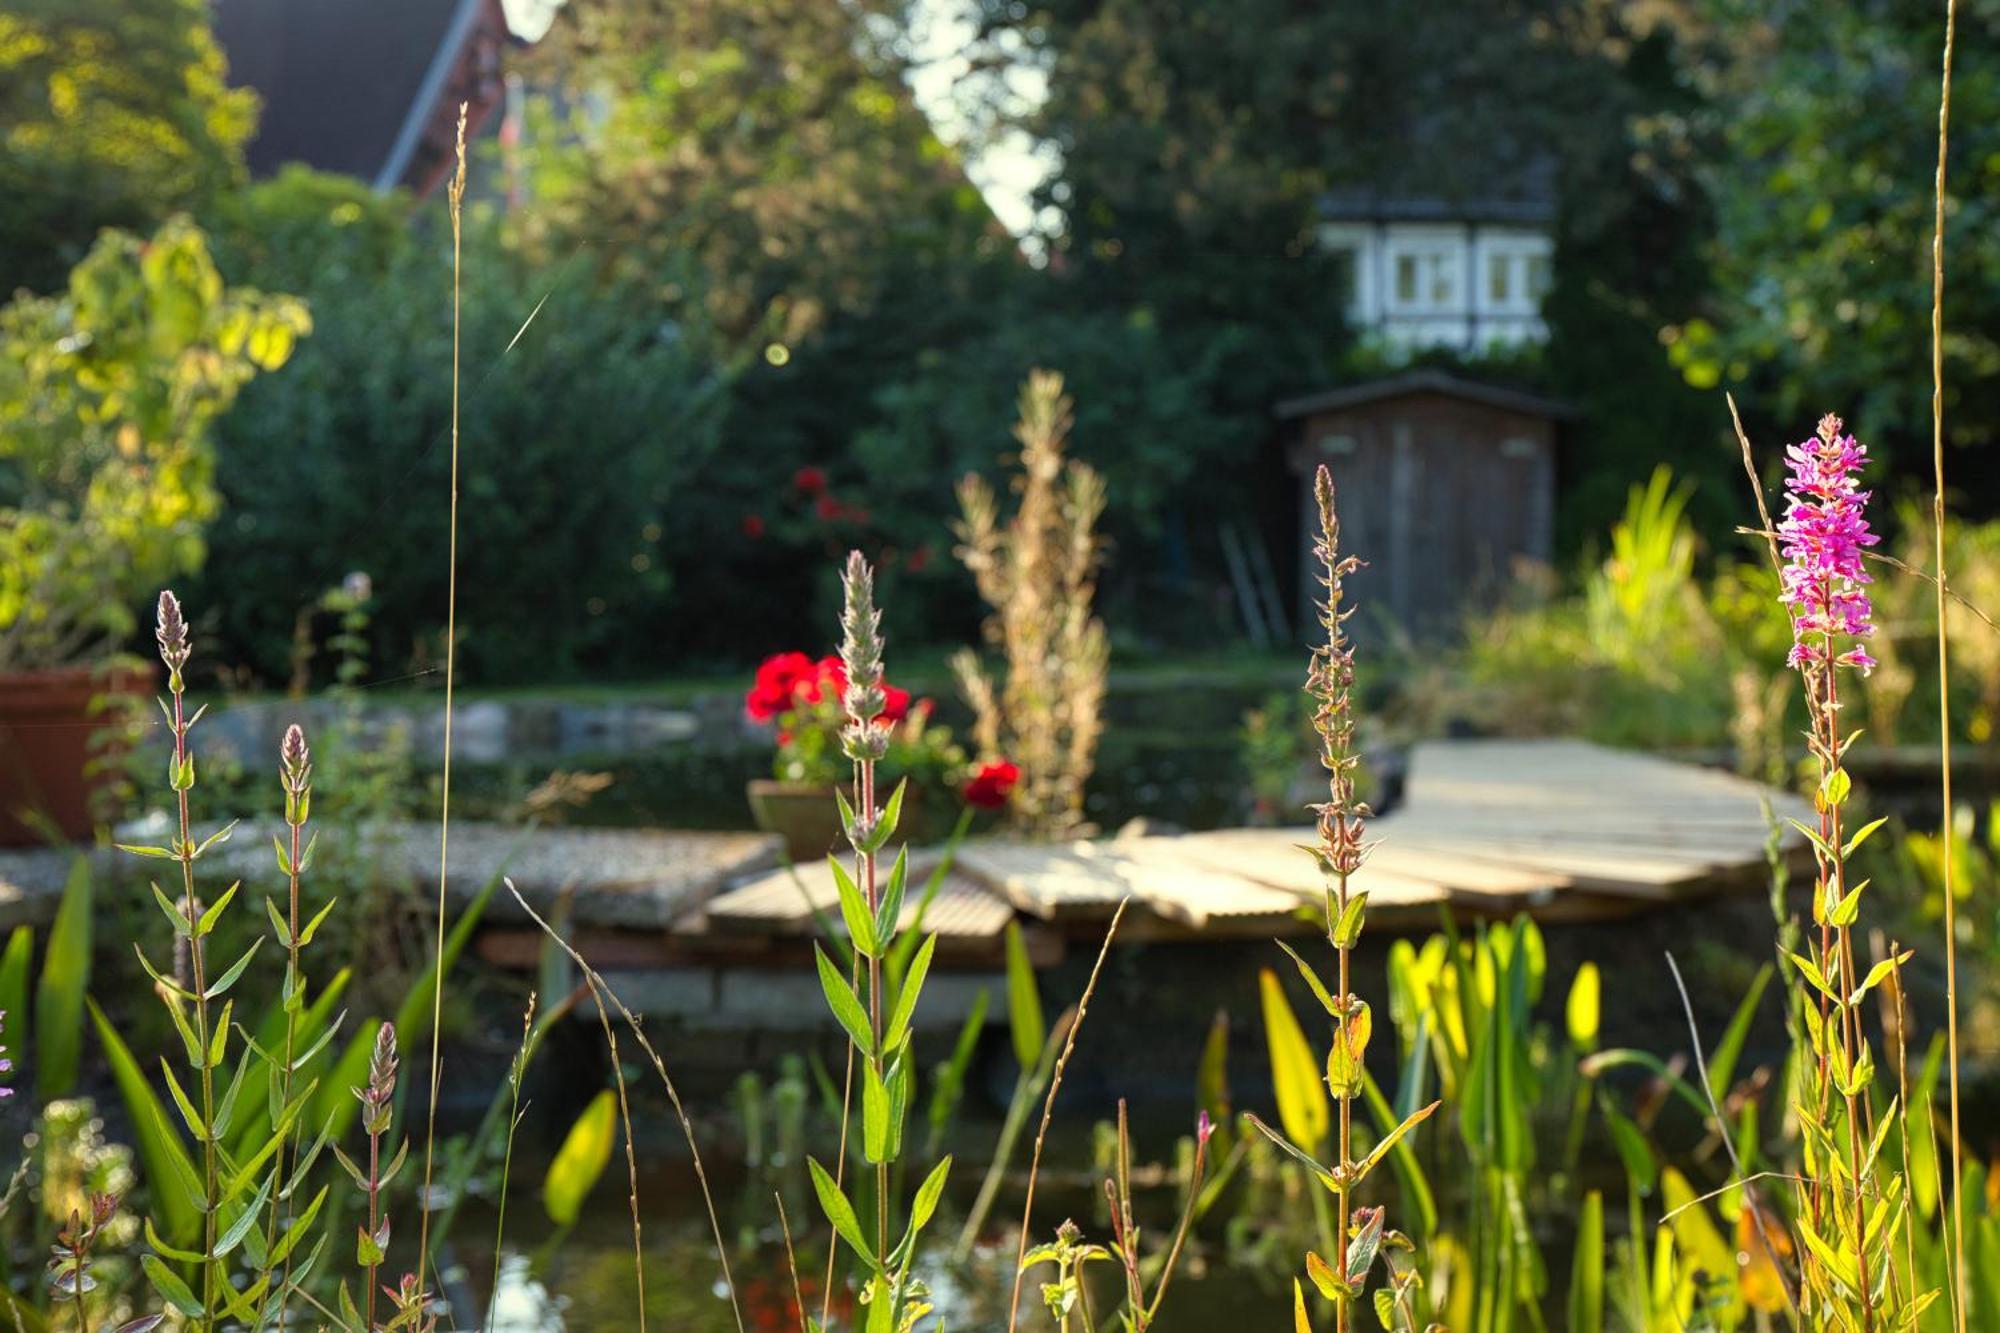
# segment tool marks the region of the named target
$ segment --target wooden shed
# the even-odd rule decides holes
[[[1349,585],[1362,609],[1353,628],[1363,635],[1386,619],[1418,636],[1447,629],[1472,599],[1493,592],[1522,560],[1548,562],[1552,549],[1557,428],[1573,411],[1549,399],[1432,370],[1416,370],[1287,400],[1274,409],[1287,435],[1287,459],[1299,485],[1301,622],[1311,632],[1317,568],[1311,549],[1317,525],[1310,479],[1320,462],[1331,467],[1339,497],[1343,549],[1368,562]]]

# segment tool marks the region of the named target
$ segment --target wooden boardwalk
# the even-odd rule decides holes
[[[1548,920],[1601,919],[1654,908],[1724,888],[1765,883],[1774,818],[1787,855],[1804,842],[1783,820],[1808,815],[1803,800],[1726,773],[1570,740],[1431,741],[1413,747],[1403,801],[1393,813],[1369,822],[1371,852],[1350,887],[1369,894],[1370,925],[1429,925],[1443,906],[1460,915],[1499,916],[1525,911]],[[1315,865],[1300,844],[1312,841],[1312,829],[1298,827],[1144,836],[1052,845],[983,838],[964,845],[924,924],[940,934],[940,953],[989,957],[1008,921],[1019,919],[1061,932],[1099,929],[1122,899],[1132,900],[1131,938],[1311,932],[1324,891]],[[835,888],[824,866],[769,873],[718,896],[672,930],[689,942],[804,937],[816,930],[815,913],[838,915]],[[913,883],[938,862],[934,849],[912,855]]]
[[[1771,821],[1808,816],[1803,800],[1720,771],[1574,741],[1428,741],[1412,748],[1402,803],[1369,825],[1370,855],[1350,887],[1370,895],[1370,927],[1429,929],[1443,907],[1464,918],[1529,912],[1544,920],[1594,920],[1649,910],[1720,890],[1765,885]],[[556,910],[579,947],[603,968],[647,972],[680,967],[766,970],[799,962],[822,917],[838,918],[836,891],[824,863],[781,869],[776,838],[760,834],[569,828],[537,830],[454,821],[448,899],[460,906],[495,874],[508,874],[540,911]],[[1054,961],[1069,936],[1095,937],[1122,899],[1133,904],[1120,935],[1126,941],[1315,933],[1324,889],[1305,844],[1313,831],[1302,827],[1114,837],[1048,846],[992,837],[963,845],[923,923],[939,935],[939,961],[960,971],[992,968],[1008,923],[1021,921],[1037,961]],[[49,919],[74,850],[0,851],[0,926]],[[346,851],[365,856],[385,880],[403,880],[423,903],[436,891],[436,825],[415,821],[375,827]],[[252,895],[276,888],[268,825],[247,824],[205,864],[210,882],[241,876]],[[476,946],[490,962],[532,967],[542,940],[504,894],[493,901]],[[131,856],[101,848],[87,853],[103,880],[144,878]],[[912,851],[911,915],[920,886],[942,855],[937,848]],[[1804,838],[1787,828],[1780,842],[1788,855],[1801,852]]]

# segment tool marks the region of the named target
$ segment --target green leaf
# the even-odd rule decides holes
[[[1913,951],[1906,951],[1879,961],[1873,965],[1849,1000],[1850,1004],[1858,1003],[1867,993],[1884,980],[1899,966],[1908,962],[1913,955]]]
[[[1260,970],[1259,979],[1265,1029],[1272,1070],[1273,1086],[1281,1124],[1294,1142],[1314,1149],[1325,1142],[1331,1122],[1326,1085],[1321,1081],[1319,1067],[1274,972],[1269,968]]]
[[[240,977],[261,945],[263,939],[260,937],[252,941],[250,948],[225,972],[223,976],[212,983],[204,993],[203,998],[211,1000],[218,998],[225,994]]]
[[[75,1087],[80,1061],[85,993],[89,982],[92,945],[93,888],[89,865],[81,856],[73,862],[50,934],[34,1001],[36,1093],[42,1103],[67,1095]]]
[[[1254,1114],[1246,1113],[1244,1117],[1256,1130],[1277,1147],[1305,1167],[1328,1188],[1338,1190],[1337,1182],[1331,1171],[1309,1153],[1295,1145],[1286,1135],[1273,1129]]]
[[[873,1057],[874,1039],[870,1020],[846,978],[841,975],[815,942],[813,947],[818,975],[831,1012],[859,1051],[866,1057]]]
[[[206,908],[196,923],[195,934],[197,938],[206,936],[214,930],[222,915],[229,905],[240,888],[240,881],[232,883],[217,900]]]
[[[1773,966],[1766,962],[1760,968],[1717,1046],[1707,1062],[1715,1104],[1719,1106],[1726,1103],[1733,1083],[1734,1072],[1748,1036],[1761,996],[1773,974]],[[1717,1126],[1718,1132],[1727,1132],[1724,1126]]]
[[[837,856],[829,856],[828,861],[836,883],[843,920],[855,949],[865,956],[878,958],[879,954],[873,919],[867,908],[863,893]]]
[[[889,1105],[888,1092],[882,1076],[870,1060],[864,1063],[862,1097],[863,1121],[863,1156],[870,1164],[878,1164],[888,1160],[888,1127]]]
[[[902,779],[897,784],[882,811],[869,850],[878,850],[888,842],[898,827],[908,783],[908,779]]]
[[[884,1051],[892,1052],[900,1047],[908,1033],[916,1004],[932,960],[937,936],[933,934],[926,937],[899,989],[884,1038]]]
[[[1375,1145],[1359,1165],[1354,1183],[1358,1184],[1412,1129],[1430,1117],[1442,1103],[1434,1101],[1406,1118],[1380,1140]]]
[[[908,848],[902,847],[889,871],[873,920],[873,933],[878,945],[885,953],[895,941],[907,885],[908,867]]]
[[[1350,896],[1345,907],[1340,913],[1335,924],[1333,942],[1336,948],[1352,948],[1361,935],[1365,918],[1368,894],[1364,892]]]
[[[1604,1274],[1605,1266],[1603,1200],[1601,1192],[1592,1189],[1585,1194],[1578,1222],[1568,1301],[1569,1328],[1576,1331],[1604,1328]]]
[[[617,1104],[613,1090],[601,1090],[572,1125],[547,1170],[543,1185],[543,1203],[550,1220],[560,1227],[575,1225],[586,1199],[603,1174],[611,1158],[617,1131]]]
[[[197,1174],[178,1135],[173,1132],[167,1113],[131,1052],[94,1001],[87,1001],[89,1012],[132,1125],[139,1161],[152,1197],[152,1213],[169,1241],[180,1246],[194,1242],[200,1233],[202,1203]]]
[[[1338,1007],[1332,995],[1314,969],[1284,941],[1276,941],[1281,950],[1291,958],[1300,974],[1317,1000],[1329,1016],[1338,1016]]]
[[[1010,919],[1005,929],[1008,1013],[1012,1042],[1018,1063],[1023,1070],[1033,1069],[1047,1040],[1047,1030],[1035,978],[1019,923]]]
[[[197,1318],[205,1312],[203,1306],[183,1280],[157,1256],[149,1253],[141,1256],[141,1264],[150,1282],[163,1299],[178,1312],[190,1318]]]
[[[1850,857],[1871,836],[1887,822],[1887,817],[1881,817],[1871,821],[1859,828],[1846,842],[1843,847],[1843,859]]]
[[[844,1241],[874,1270],[880,1271],[881,1266],[866,1239],[854,1209],[839,1187],[815,1159],[808,1157],[808,1165],[813,1185],[823,1211],[837,1235]]]
[[[0,954],[0,1033],[11,1050],[16,1067],[33,1058],[29,1036],[31,1018],[28,1005],[29,981],[33,958],[34,931],[30,925],[21,925],[14,928],[9,938],[4,954]]]
[[[947,1182],[953,1159],[947,1154],[928,1174],[915,1195],[908,1227],[908,1235],[912,1243],[932,1218]]]

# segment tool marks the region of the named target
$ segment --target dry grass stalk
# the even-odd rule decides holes
[[[449,857],[449,817],[455,672],[460,436],[460,398],[462,235],[463,201],[467,178],[466,153],[467,107],[460,104],[456,133],[456,169],[447,191],[453,250],[451,396],[449,466],[447,607],[440,810],[440,850],[435,922],[429,1087],[421,1198],[429,1199],[433,1185],[436,1132],[435,1113],[440,1090],[442,1007],[447,910],[446,892]],[[422,1286],[430,1254],[430,1208],[420,1209],[417,1283]]]
[[[1953,804],[1949,685],[1949,617],[1945,535],[1945,485],[1943,431],[1942,305],[1944,293],[1944,241],[1947,157],[1952,75],[1956,30],[1956,0],[1947,0],[1941,75],[1932,264],[1931,348],[1933,453],[1935,481],[1933,503],[1936,573],[1937,645],[1940,749],[1942,880],[1945,921],[1946,980],[1952,1185],[1951,1280],[1946,1284],[1952,1295],[1951,1305],[1954,1328],[1964,1333],[1966,1271],[1963,1244],[1962,1175],[1960,1157],[1960,1110],[1955,897],[1953,878]]]
[[[952,663],[976,716],[972,736],[985,757],[1008,754],[1023,770],[1009,804],[1015,826],[1035,836],[1058,837],[1084,832],[1083,792],[1094,765],[1109,652],[1106,631],[1092,610],[1103,545],[1095,530],[1107,496],[1098,472],[1063,453],[1074,414],[1060,374],[1036,369],[1022,387],[1015,437],[1020,444],[1017,511],[1003,523],[994,491],[976,474],[960,482],[959,556],[975,577],[981,596],[993,610],[985,631],[1004,659],[1005,679],[997,691],[974,652],[961,652]]]

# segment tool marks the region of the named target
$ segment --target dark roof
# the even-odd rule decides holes
[[[1559,420],[1576,417],[1576,410],[1564,403],[1519,390],[1469,380],[1434,369],[1418,369],[1355,385],[1338,387],[1281,401],[1272,409],[1281,420],[1358,407],[1391,399],[1425,393],[1444,395],[1508,411]]]
[[[1552,226],[1556,219],[1558,198],[1556,162],[1548,156],[1534,156],[1523,162],[1489,164],[1483,182],[1453,184],[1434,179],[1420,182],[1411,172],[1401,181],[1334,186],[1321,195],[1317,206],[1323,220],[1376,222],[1417,221],[1510,223],[1534,226]]]
[[[228,60],[230,83],[255,89],[263,102],[258,131],[246,150],[251,170],[261,177],[292,161],[357,178],[381,189],[403,182],[421,134],[465,42],[479,20],[482,0],[214,0],[214,30]]]

